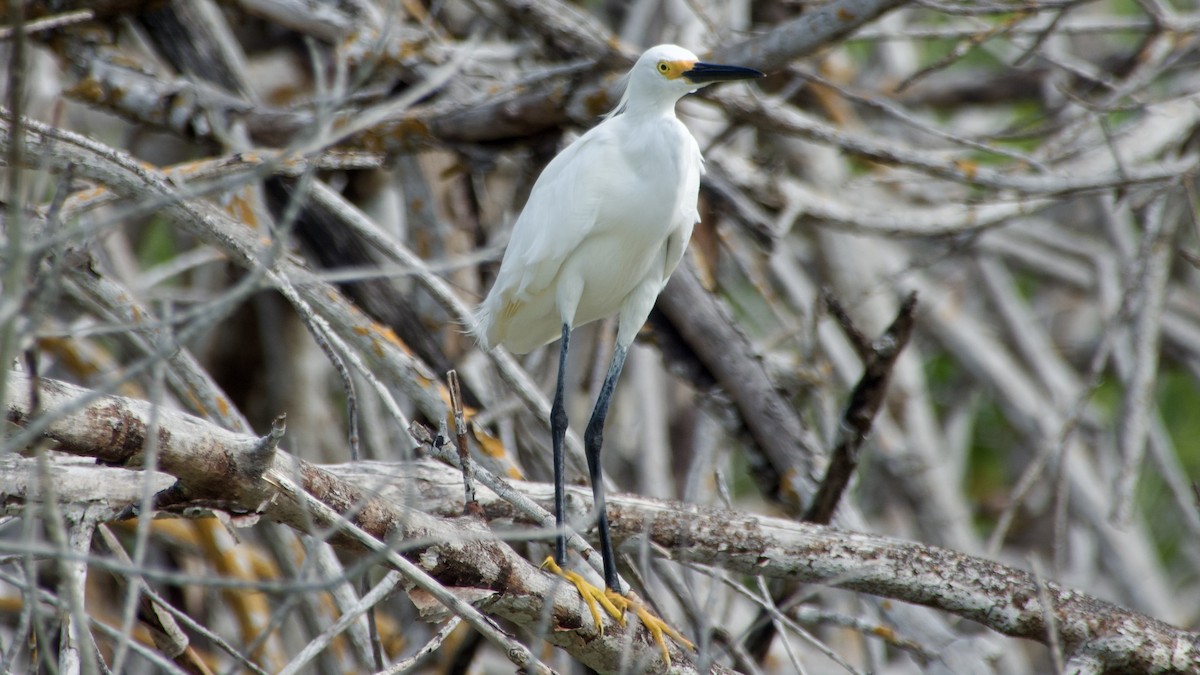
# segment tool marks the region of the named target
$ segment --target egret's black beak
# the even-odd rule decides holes
[[[764,73],[754,69],[746,67],[698,62],[693,65],[691,69],[681,74],[691,82],[701,84],[723,81],[750,79],[765,77]]]

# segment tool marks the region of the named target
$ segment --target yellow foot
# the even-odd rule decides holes
[[[576,587],[588,608],[600,633],[603,634],[603,626],[598,607],[602,606],[622,627],[626,624],[624,616],[628,610],[632,609],[642,625],[648,630],[662,653],[664,663],[669,667],[671,662],[670,653],[664,637],[669,637],[677,643],[691,650],[695,649],[694,645],[676,630],[654,614],[635,595],[624,596],[611,589],[601,590],[585,580],[578,573],[562,570],[555,562],[553,556],[549,556],[542,564],[543,568],[569,581]]]
[[[632,609],[641,623],[651,634],[660,649],[665,664],[668,668],[671,663],[670,654],[664,636],[670,637],[674,641],[690,650],[695,650],[695,646],[680,633],[662,619],[656,616],[632,593],[628,596],[623,596],[610,589],[606,589],[605,593],[613,604],[620,607],[624,611]]]
[[[588,608],[599,633],[603,636],[604,626],[599,610],[600,605],[622,626],[625,626],[624,605],[619,609],[611,600],[608,591],[603,591],[594,585],[588,582],[580,575],[572,571],[565,571],[561,569],[552,556],[547,556],[541,567],[571,582],[577,589]],[[623,597],[613,594],[617,598],[624,601]]]

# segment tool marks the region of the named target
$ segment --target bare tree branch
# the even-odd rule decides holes
[[[1200,106],[1200,12],[1195,0],[981,2],[872,0],[565,3],[561,0],[108,0],[92,2],[0,2],[0,183],[0,391],[31,396],[27,427],[9,427],[0,458],[21,479],[0,531],[0,605],[20,608],[0,617],[0,672],[187,671],[187,643],[215,670],[354,672],[403,668],[512,669],[511,650],[564,672],[580,654],[599,671],[654,665],[638,631],[597,634],[573,598],[522,560],[542,557],[550,517],[540,482],[551,475],[547,400],[554,354],[481,352],[472,335],[474,313],[537,174],[575,135],[614,107],[630,59],[652,44],[675,42],[708,59],[771,71],[754,84],[706,88],[676,106],[706,159],[697,223],[686,255],[618,385],[602,469],[610,490],[680,498],[696,506],[620,498],[620,576],[701,645],[680,668],[773,673],[854,668],[996,673],[1174,667],[1154,650],[1195,640],[1147,620],[1191,626],[1200,555],[1194,412],[1200,405],[1200,223],[1195,216]],[[56,423],[44,395],[59,381],[85,388],[60,414],[73,419],[117,394],[149,405],[144,439],[126,438],[145,474],[73,463],[38,435]],[[780,513],[801,517],[846,439],[871,461],[855,463],[852,487],[833,480],[823,509],[854,546],[845,581],[730,552],[728,520],[803,561],[826,561],[840,534],[771,520]],[[225,428],[235,453],[198,453],[210,484],[162,483],[164,412],[180,410]],[[886,372],[889,386],[860,402],[869,337],[883,333],[911,290],[923,300],[907,346]],[[610,346],[608,325],[580,326],[567,370],[568,407],[593,400]],[[462,481],[449,493],[422,455],[470,469],[486,520],[461,521]],[[587,493],[571,488],[570,567],[592,577]],[[345,525],[419,524],[416,558],[369,551],[389,532]],[[299,471],[260,480],[279,435],[250,438],[284,411],[291,424],[280,466]],[[447,424],[455,413],[456,451],[412,443],[409,432]],[[875,412],[868,437],[846,424],[846,400]],[[568,481],[584,474],[579,436],[567,431]],[[422,620],[449,615],[436,595],[473,617],[454,630]],[[850,334],[819,307],[823,287],[839,297]],[[692,520],[714,531],[687,544],[673,528]],[[122,518],[195,508],[221,518]],[[1131,626],[1150,636],[1140,650],[1109,631]],[[1039,573],[1034,580],[971,556],[980,554]],[[145,478],[142,488],[105,503],[95,497]],[[144,628],[174,634],[157,646],[138,641]],[[345,466],[348,437],[362,457],[382,461]],[[523,595],[499,597],[503,568]],[[8,380],[14,362],[27,373],[23,392]],[[456,397],[440,377],[452,368],[461,380]],[[117,539],[129,562],[93,535]],[[217,482],[218,457],[237,470]],[[433,571],[425,592],[408,585]]]
[[[245,515],[257,512],[306,533],[314,525],[327,529],[331,544],[377,553],[379,563],[398,565],[407,576],[411,563],[451,591],[437,602],[455,600],[450,609],[474,624],[485,620],[469,607],[478,607],[534,632],[545,615],[564,630],[551,630],[545,637],[591,666],[607,671],[619,670],[621,663],[649,663],[660,657],[658,648],[648,637],[634,641],[631,653],[624,626],[592,626],[589,612],[572,589],[562,587],[560,580],[526,561],[470,517],[453,520],[433,517],[407,503],[380,498],[317,467],[274,449],[262,439],[231,433],[179,412],[159,411],[159,469],[178,479],[156,506],[169,509],[213,508]],[[143,460],[142,451],[150,421],[150,405],[116,396],[98,397],[70,384],[45,380],[41,386],[45,409],[40,436],[55,441],[60,451],[96,458],[111,466],[138,467]],[[13,393],[6,405],[9,423],[30,427],[28,393]],[[672,672],[694,672],[695,668],[686,654],[672,647]],[[520,665],[536,664],[531,653],[509,641],[509,656]],[[25,375],[12,373],[13,383],[26,384]],[[402,553],[410,562],[398,563],[392,550]],[[284,486],[289,499],[279,499],[278,486]],[[58,414],[73,407],[79,411],[64,415]],[[439,615],[425,600],[425,609]]]
[[[310,527],[313,519],[329,529],[330,541],[357,549],[364,545],[363,533],[377,542],[366,546],[381,553],[386,543],[452,591],[454,597],[529,629],[537,624],[544,598],[553,598],[553,621],[569,630],[552,631],[547,637],[585,662],[609,670],[622,660],[622,629],[610,625],[601,637],[588,624],[587,611],[569,592],[551,593],[554,581],[468,519],[438,514],[461,513],[461,476],[451,467],[428,462],[415,465],[355,465],[321,468],[272,450],[258,439],[226,432],[194,418],[163,410],[160,426],[161,469],[175,476],[192,504],[220,502],[301,528]],[[765,517],[618,494],[611,513],[616,539],[626,545],[643,536],[670,552],[676,561],[719,566],[731,571],[825,584],[940,609],[978,622],[1004,634],[1040,641],[1049,640],[1046,618],[1052,616],[1067,653],[1096,659],[1106,671],[1183,672],[1200,667],[1200,637],[1003,565],[933,547]],[[99,458],[112,465],[135,466],[142,460],[140,438],[147,428],[149,409],[143,402],[111,396],[99,398],[79,411],[61,416],[54,413],[87,392],[49,379],[42,384],[47,414],[55,417],[43,432],[62,452]],[[490,520],[522,520],[523,515],[488,489],[479,491],[480,506]],[[35,470],[28,460],[8,459],[6,496],[20,496]],[[6,405],[8,421],[21,426],[28,425],[28,398],[19,386]],[[139,477],[123,470],[106,479],[126,486],[127,499],[135,500]],[[524,484],[521,489],[544,505],[553,501],[549,485]],[[287,500],[273,494],[271,482],[290,484]],[[657,650],[647,641],[636,641],[648,659]],[[67,482],[68,494],[84,496],[89,490]],[[678,654],[680,673],[690,668],[683,654]],[[57,470],[80,473],[84,470],[68,464]],[[13,381],[24,384],[25,376],[14,372]],[[107,473],[118,470],[97,468],[90,472]],[[586,502],[581,493],[571,502]],[[387,554],[380,562],[396,563]]]

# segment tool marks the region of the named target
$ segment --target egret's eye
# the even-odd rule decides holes
[[[658,65],[658,71],[665,74],[668,73],[670,69],[669,65],[665,62],[660,62]]]

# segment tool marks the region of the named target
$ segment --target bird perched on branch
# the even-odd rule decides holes
[[[674,112],[677,100],[713,82],[763,77],[763,73],[746,67],[703,63],[691,52],[676,45],[660,45],[647,50],[630,70],[626,90],[613,112],[556,156],[540,174],[515,225],[494,285],[477,312],[477,334],[485,349],[499,345],[521,354],[560,338],[559,369],[551,416],[557,533],[554,556],[545,564],[577,585],[601,630],[598,602],[622,624],[628,600],[622,596],[606,516],[600,454],[606,414],[628,350],[672,272],[680,262],[699,216],[696,203],[704,163],[696,141]],[[563,439],[568,424],[564,404],[564,374],[572,328],[619,314],[619,326],[613,357],[585,434],[585,452],[592,484],[607,592],[601,593],[573,572],[562,572],[566,557]],[[690,646],[683,637],[635,605],[669,662],[662,630]]]

